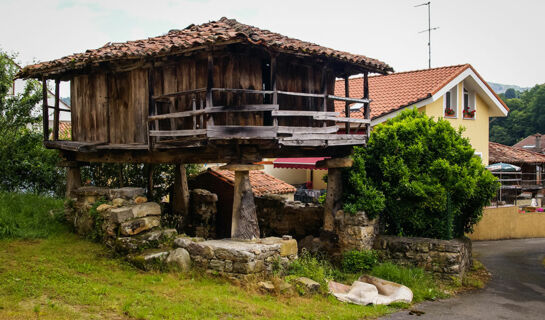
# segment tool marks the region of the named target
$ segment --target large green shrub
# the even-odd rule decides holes
[[[386,233],[395,235],[414,236],[448,239],[459,237],[472,230],[473,225],[478,222],[482,215],[482,209],[496,193],[498,185],[495,177],[485,169],[468,140],[461,135],[462,131],[454,129],[447,120],[435,120],[415,110],[411,110],[375,127],[368,144],[367,148],[356,148],[354,155],[354,167],[346,173],[345,210],[365,209],[371,215],[380,212],[381,222]]]

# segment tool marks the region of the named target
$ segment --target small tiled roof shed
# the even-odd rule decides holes
[[[193,179],[190,184],[192,188],[200,188],[205,189],[218,195],[216,227],[216,232],[218,237],[229,237],[231,230],[231,221],[233,205],[234,185],[235,176],[233,171],[221,170],[214,168],[210,168]],[[254,196],[261,196],[267,194],[277,194],[281,195],[292,194],[296,191],[295,187],[285,182],[263,172],[259,170],[251,170],[249,176],[250,182]]]

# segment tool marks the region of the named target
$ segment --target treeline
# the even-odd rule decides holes
[[[537,133],[545,134],[545,84],[535,86],[528,91],[520,92],[513,89],[509,89],[503,94],[499,95],[510,109],[508,116],[503,118],[491,118],[490,123],[490,141],[496,142],[507,145],[513,145],[528,136]]]

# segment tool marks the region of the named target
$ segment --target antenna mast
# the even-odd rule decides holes
[[[431,28],[431,1],[428,1],[428,2],[417,5],[413,7],[428,6],[428,29],[418,32],[419,33],[428,32],[428,43],[429,51],[428,49],[429,59],[429,64],[428,66],[431,70],[431,31],[439,29],[439,27],[437,27]]]

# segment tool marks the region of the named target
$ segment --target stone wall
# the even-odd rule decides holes
[[[66,218],[73,225],[76,232],[81,235],[102,242],[119,253],[124,254],[139,252],[152,248],[159,248],[177,235],[176,229],[162,229],[161,224],[161,206],[154,202],[147,202],[147,198],[144,196],[145,190],[141,188],[124,188],[114,189],[86,186],[74,190],[66,207]]]
[[[364,212],[360,212],[353,214],[346,213],[339,209],[335,217],[335,232],[338,237],[338,245],[341,252],[352,250],[367,250],[372,249],[376,234],[378,233],[378,219],[373,220],[369,220],[367,216]]]
[[[259,225],[261,233],[261,237],[280,236],[288,234],[297,239],[301,239],[309,235],[319,236],[323,221],[323,206],[315,204],[305,204],[298,201],[287,201],[284,197],[276,195],[267,195],[260,197],[256,197],[255,201]]]
[[[216,238],[216,215],[217,211],[216,204],[218,200],[217,195],[206,190],[202,189],[194,189],[190,191],[190,205],[188,219],[187,223],[184,227],[184,232],[193,236],[205,238]]]
[[[378,251],[383,260],[391,261],[397,264],[409,266],[416,266],[435,273],[443,277],[448,278],[454,277],[461,279],[472,263],[472,255],[471,242],[468,238],[449,240],[388,236],[380,236],[376,238],[374,244],[374,249]]]
[[[194,266],[210,272],[233,278],[243,279],[252,275],[259,275],[270,273],[275,263],[286,263],[297,258],[297,242],[289,237],[279,238],[273,237],[251,240],[224,239],[220,240],[207,240],[195,238],[178,237],[174,242],[175,246],[182,248],[188,251]]]

